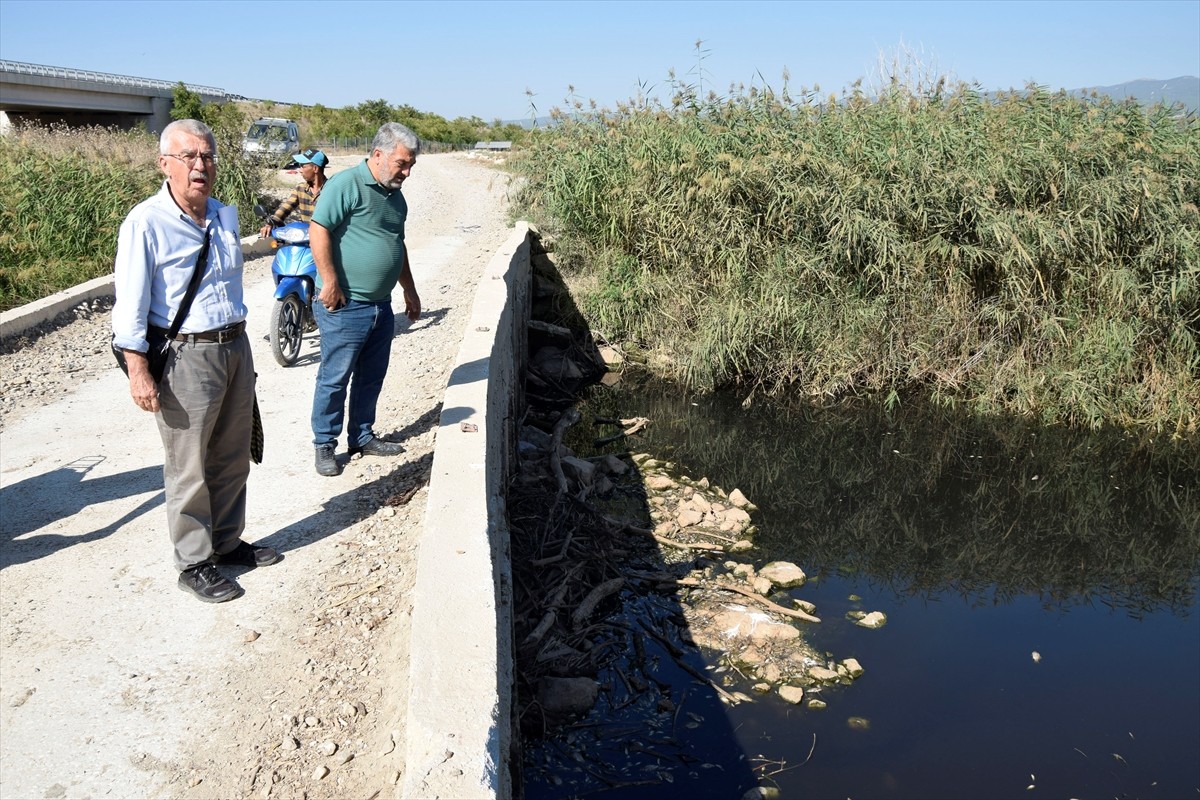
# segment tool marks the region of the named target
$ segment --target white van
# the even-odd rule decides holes
[[[251,124],[243,139],[243,150],[245,154],[264,160],[282,163],[300,149],[298,125],[293,120],[277,118],[259,118]]]

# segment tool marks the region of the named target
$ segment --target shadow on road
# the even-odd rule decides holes
[[[440,309],[423,310],[419,319],[415,322],[410,322],[403,312],[397,312],[395,316],[395,334],[418,331],[438,325],[445,319],[450,312],[450,308],[438,308]]]
[[[342,531],[375,514],[381,507],[406,504],[415,490],[429,483],[433,457],[431,452],[415,460],[398,464],[390,471],[367,483],[357,484],[347,491],[329,498],[318,511],[255,541],[256,545],[272,547],[283,553],[300,548]]]
[[[4,538],[0,541],[0,569],[37,560],[72,545],[105,537],[163,502],[161,465],[149,466],[126,472],[86,480],[88,474],[105,460],[105,456],[86,456],[46,473],[0,488],[0,529]],[[61,535],[50,531],[29,535],[76,515],[88,507],[149,492],[155,492],[135,508],[100,528],[76,535]]]

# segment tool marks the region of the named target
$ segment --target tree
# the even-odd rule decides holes
[[[203,119],[203,101],[199,94],[190,91],[181,80],[173,89],[172,96],[172,105],[170,113],[173,120],[189,119]]]

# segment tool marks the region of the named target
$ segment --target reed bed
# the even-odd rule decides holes
[[[895,83],[875,99],[854,88],[840,98],[755,88],[704,98],[683,85],[668,106],[645,98],[607,109],[559,115],[558,124],[535,133],[512,162],[524,179],[521,203],[534,220],[558,237],[564,270],[588,323],[602,336],[647,350],[657,371],[701,390],[725,389],[832,401],[867,394],[892,406],[917,395],[987,413],[1015,413],[1053,423],[1097,427],[1108,424],[1195,433],[1200,416],[1200,122],[1171,109],[1051,94],[1033,85],[1025,92],[987,98],[967,85],[916,92]]]
[[[0,289],[0,310],[7,310],[111,272],[119,226],[132,207],[156,191],[163,178],[156,165],[158,139],[142,130],[53,127],[21,127],[0,138]],[[220,129],[215,130],[221,161],[213,196],[240,207],[243,236],[255,229],[256,221],[249,211],[261,190],[265,172],[240,156],[240,135]]]

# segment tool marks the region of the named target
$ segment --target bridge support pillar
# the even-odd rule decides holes
[[[172,97],[150,97],[151,113],[146,119],[146,123],[150,132],[158,137],[164,129],[172,120],[170,113],[173,102]]]

